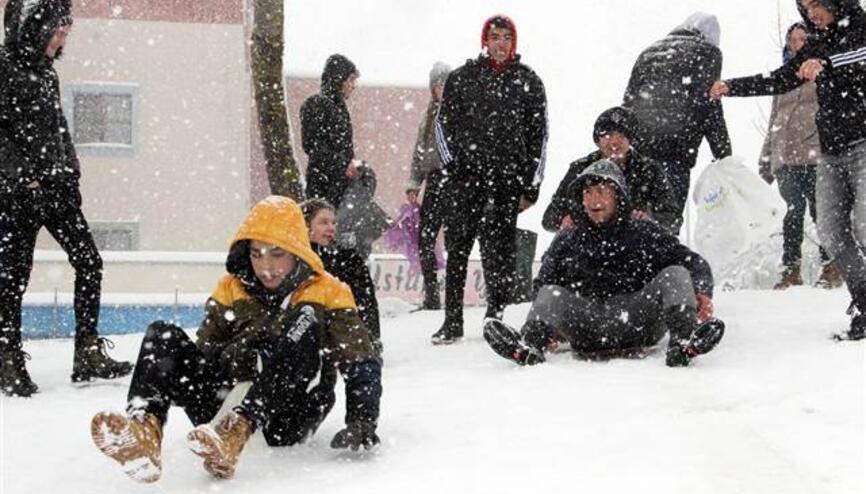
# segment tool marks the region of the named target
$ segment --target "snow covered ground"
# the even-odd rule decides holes
[[[25,347],[34,356],[29,368],[42,391],[32,399],[1,399],[0,490],[1,494],[178,492],[182,493],[248,492],[253,493],[483,492],[716,493],[866,493],[864,412],[864,343],[831,343],[828,334],[845,326],[846,292],[799,288],[785,292],[745,291],[716,294],[717,314],[728,322],[728,333],[719,348],[684,369],[667,369],[661,351],[642,360],[577,361],[567,353],[556,354],[546,366],[520,369],[492,354],[480,335],[481,309],[468,309],[466,341],[450,347],[431,347],[427,338],[440,324],[442,313],[406,313],[404,307],[386,302],[383,331],[386,353],[383,405],[379,431],[384,443],[376,454],[354,455],[332,451],[327,444],[342,422],[342,401],[310,443],[294,448],[272,449],[257,435],[243,454],[235,481],[221,482],[208,479],[197,458],[184,447],[183,436],[191,426],[180,410],[173,410],[164,440],[164,477],[155,487],[133,484],[91,445],[88,423],[94,412],[104,409],[122,409],[128,380],[77,389],[68,384],[72,350],[70,340],[31,341]],[[134,359],[141,335],[117,336],[115,355]],[[529,305],[510,307],[505,319],[519,326]]]

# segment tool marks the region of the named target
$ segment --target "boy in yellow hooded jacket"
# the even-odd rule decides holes
[[[326,272],[319,257],[312,250],[300,206],[286,197],[271,196],[256,204],[233,238],[226,263],[227,272],[207,302],[205,316],[194,343],[181,328],[159,320],[148,326],[129,389],[127,413],[101,412],[94,416],[90,428],[95,445],[105,454],[118,462],[131,478],[144,482],[157,481],[161,473],[161,433],[171,404],[182,407],[196,428],[187,435],[191,450],[203,458],[206,471],[219,478],[232,478],[241,451],[252,433],[260,427],[268,444],[275,446],[296,444],[312,434],[333,406],[332,383],[312,384],[323,377],[334,374],[328,369],[338,367],[346,382],[346,428],[338,432],[330,444],[336,448],[369,448],[379,443],[376,430],[381,392],[381,363],[376,359],[368,331],[360,318],[349,287]],[[212,426],[206,424],[214,419],[230,390],[241,381],[252,381],[241,403]]]

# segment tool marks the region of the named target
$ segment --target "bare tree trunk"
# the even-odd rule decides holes
[[[254,0],[253,7],[254,11],[251,52],[251,63],[254,92],[260,132],[271,193],[286,196],[299,201],[303,199],[303,192],[300,182],[300,174],[294,158],[290,137],[282,70],[283,49],[284,45],[283,36],[284,15],[283,0]]]

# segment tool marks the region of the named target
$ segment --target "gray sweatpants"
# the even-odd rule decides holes
[[[593,351],[655,345],[663,336],[667,330],[662,316],[668,311],[686,307],[696,309],[697,303],[690,272],[682,266],[672,266],[663,270],[641,290],[600,301],[585,298],[565,288],[554,285],[543,286],[539,291],[527,318],[527,322],[538,320],[543,321],[566,338],[574,349],[581,351]]]
[[[818,165],[816,191],[818,238],[841,273],[855,301],[859,295],[866,295],[866,225],[866,143],[864,141],[842,156],[826,156],[823,162]]]

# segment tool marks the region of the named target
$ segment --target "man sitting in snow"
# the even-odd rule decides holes
[[[488,318],[484,327],[484,338],[498,354],[521,365],[537,364],[545,360],[544,351],[558,334],[564,337],[576,351],[589,353],[627,350],[655,345],[664,335],[666,330],[671,333],[665,362],[670,367],[686,366],[693,357],[710,351],[721,339],[724,329],[722,321],[712,318],[712,272],[706,261],[654,223],[631,218],[632,206],[622,170],[615,162],[601,159],[582,172],[568,190],[581,199],[583,208],[574,218],[575,228],[560,231],[543,257],[542,266],[535,283],[539,290],[520,335],[500,321]]]
[[[161,473],[161,440],[170,405],[181,406],[196,427],[187,436],[191,450],[204,459],[204,469],[218,478],[232,478],[239,456],[252,433],[260,427],[269,446],[297,444],[314,432],[332,406],[331,388],[312,385],[332,365],[342,371],[346,384],[346,428],[337,433],[330,445],[335,448],[369,448],[380,442],[375,432],[381,393],[381,367],[370,341],[369,333],[359,316],[349,287],[325,271],[321,259],[312,251],[301,208],[287,197],[272,196],[256,204],[234,237],[226,262],[227,271],[207,303],[205,316],[194,343],[181,328],[164,322],[151,323],[144,337],[129,390],[127,413],[100,412],[92,418],[91,431],[94,442],[103,453],[120,463],[129,477],[144,482],[157,481]],[[240,404],[210,427],[228,394],[238,382],[252,381]],[[263,364],[257,372],[257,359]]]

